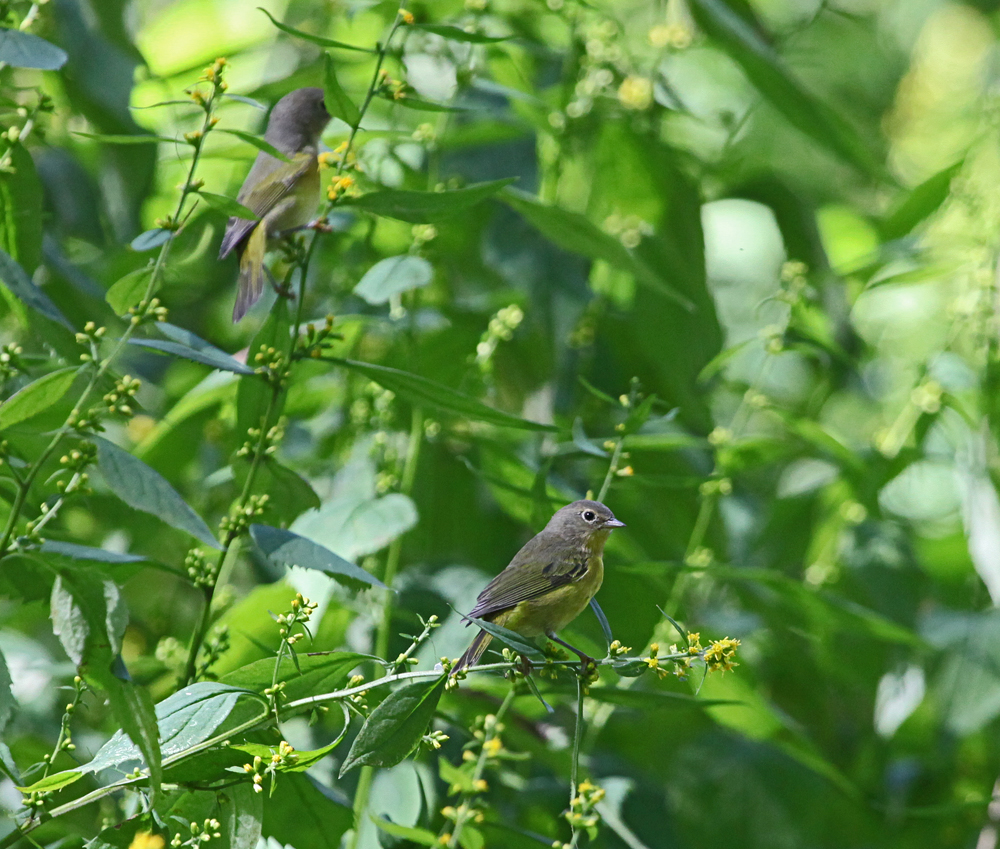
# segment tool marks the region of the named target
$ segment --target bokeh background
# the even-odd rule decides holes
[[[637,652],[681,639],[656,606],[704,639],[739,638],[739,667],[723,674],[620,679],[609,669],[585,709],[584,772],[608,791],[596,845],[612,847],[995,847],[999,812],[989,805],[1000,770],[1000,502],[996,493],[1000,400],[996,270],[1000,199],[998,3],[937,0],[439,0],[407,5],[418,22],[450,24],[509,39],[477,45],[403,27],[385,69],[436,112],[376,97],[355,142],[360,187],[424,190],[516,177],[515,189],[426,227],[335,206],[310,268],[304,315],[335,314],[341,355],[423,375],[521,417],[558,426],[554,434],[498,427],[411,402],[329,362],[297,366],[286,401],[287,431],[276,459],[297,476],[269,478],[270,523],[288,525],[380,576],[398,538],[390,659],[432,612],[447,621],[421,653],[423,667],[461,652],[468,636],[457,615],[559,505],[610,484],[605,501],[628,526],[609,541],[600,601],[616,638]],[[197,126],[197,110],[184,93],[217,56],[227,57],[229,92],[219,127],[261,132],[267,106],[293,87],[322,84],[324,48],[279,30],[256,5],[238,0],[50,0],[31,29],[67,52],[61,71],[2,70],[8,126],[42,89],[56,106],[20,151],[4,202],[36,232],[6,246],[73,323],[119,326],[103,294],[150,258],[131,241],[173,209],[191,157],[184,143],[106,143],[86,134],[181,136]],[[160,472],[212,525],[238,494],[236,376],[135,348],[116,368],[142,378],[139,415],[107,435]],[[190,540],[154,517],[128,509],[95,475],[95,493],[69,502],[47,536],[142,555],[177,572],[142,564],[114,567],[130,615],[122,655],[134,678],[160,699],[173,692],[202,597],[182,571]],[[491,848],[562,840],[575,696],[568,680],[543,683],[554,716],[529,697],[517,700],[504,741],[514,757],[491,780],[482,832]],[[219,675],[266,655],[278,642],[268,611],[284,609],[295,588],[321,603],[314,646],[372,651],[385,596],[347,591],[318,573],[283,573],[246,546],[215,601],[231,645],[212,669]],[[22,766],[52,749],[72,665],[51,631],[49,573],[0,575],[0,645],[12,675],[16,709],[3,737]],[[174,322],[233,354],[246,348],[274,301],[271,292],[241,325],[230,324],[236,263],[215,259],[226,215],[201,204],[178,236],[160,295]],[[396,821],[438,830],[447,793],[438,758],[457,763],[474,716],[495,708],[507,685],[481,675],[444,699],[436,726],[453,736],[440,752],[376,773],[370,804]],[[306,32],[371,49],[385,34],[399,6],[364,0],[259,0],[276,21]],[[0,333],[38,358],[4,393],[76,356],[6,298]],[[234,196],[256,150],[232,135],[212,133],[198,174],[208,191]],[[422,258],[419,286],[374,304],[353,289],[376,261],[405,254]],[[38,832],[42,844],[78,845],[128,813],[128,798],[85,809]],[[282,844],[338,846],[351,821],[347,809],[310,840],[293,804],[274,814],[270,834]],[[116,727],[99,696],[76,720],[77,760],[86,760]],[[357,103],[367,90],[375,61],[369,53],[332,50],[341,84]],[[567,630],[569,640],[602,657],[605,637],[589,611]],[[331,726],[290,723],[285,736],[304,749],[332,738]],[[335,779],[341,748],[315,772],[348,800],[356,778]],[[9,777],[0,784],[0,803],[13,812],[20,798]],[[347,126],[335,120],[323,138],[330,149],[347,139]],[[378,846],[378,832],[365,820],[360,845]]]

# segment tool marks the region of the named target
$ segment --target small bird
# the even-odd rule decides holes
[[[495,623],[531,639],[544,635],[574,652],[586,663],[592,659],[554,635],[582,612],[600,588],[603,580],[603,549],[610,532],[625,525],[602,503],[590,500],[578,500],[558,510],[543,530],[525,544],[503,571],[492,580],[480,594],[469,616]],[[491,639],[491,635],[481,629],[470,646],[454,666],[452,674],[477,663]]]
[[[318,155],[319,138],[331,118],[325,106],[323,89],[316,87],[307,87],[294,90],[280,99],[271,111],[264,140],[290,159],[286,162],[262,151],[258,154],[237,196],[237,201],[258,216],[259,220],[235,217],[229,219],[219,252],[220,261],[235,249],[240,258],[238,292],[233,312],[233,323],[238,322],[262,294],[265,276],[264,260],[268,238],[282,231],[303,226],[312,219],[320,199],[320,185]]]

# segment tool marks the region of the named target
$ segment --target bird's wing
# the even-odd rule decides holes
[[[293,155],[288,163],[262,152],[259,153],[237,197],[237,201],[262,218],[283,198],[293,189],[299,179],[314,165],[315,152],[308,150]],[[247,235],[259,222],[253,219],[230,217],[220,248],[219,259],[223,259],[245,239]]]
[[[558,587],[579,580],[587,573],[588,559],[585,552],[574,550],[570,556],[554,554],[550,541],[539,535],[529,542],[500,574],[495,577],[479,595],[475,606],[468,616],[479,619],[512,607],[521,602],[542,596]]]

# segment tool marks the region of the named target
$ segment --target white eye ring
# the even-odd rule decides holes
[[[583,518],[586,522],[591,523],[596,520],[596,514],[590,510],[586,510],[581,514]]]

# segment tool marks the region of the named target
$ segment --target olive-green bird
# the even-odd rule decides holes
[[[237,196],[237,201],[258,216],[259,220],[235,217],[230,218],[220,247],[219,260],[223,259],[235,249],[239,257],[239,275],[238,292],[233,312],[233,323],[238,322],[261,296],[265,278],[264,261],[268,238],[280,232],[307,224],[315,213],[320,199],[318,152],[319,138],[331,117],[325,107],[323,90],[315,86],[295,90],[281,98],[272,110],[264,136],[266,141],[290,159],[286,162],[262,151],[258,154]]]
[[[491,581],[478,597],[470,616],[498,624],[528,638],[545,636],[573,651],[583,659],[588,659],[583,653],[556,637],[556,633],[572,621],[589,603],[601,586],[603,579],[603,549],[610,532],[625,525],[601,502],[580,499],[557,511],[542,531],[525,544],[505,569]],[[491,639],[491,635],[482,629],[453,668],[452,674],[477,663]]]

